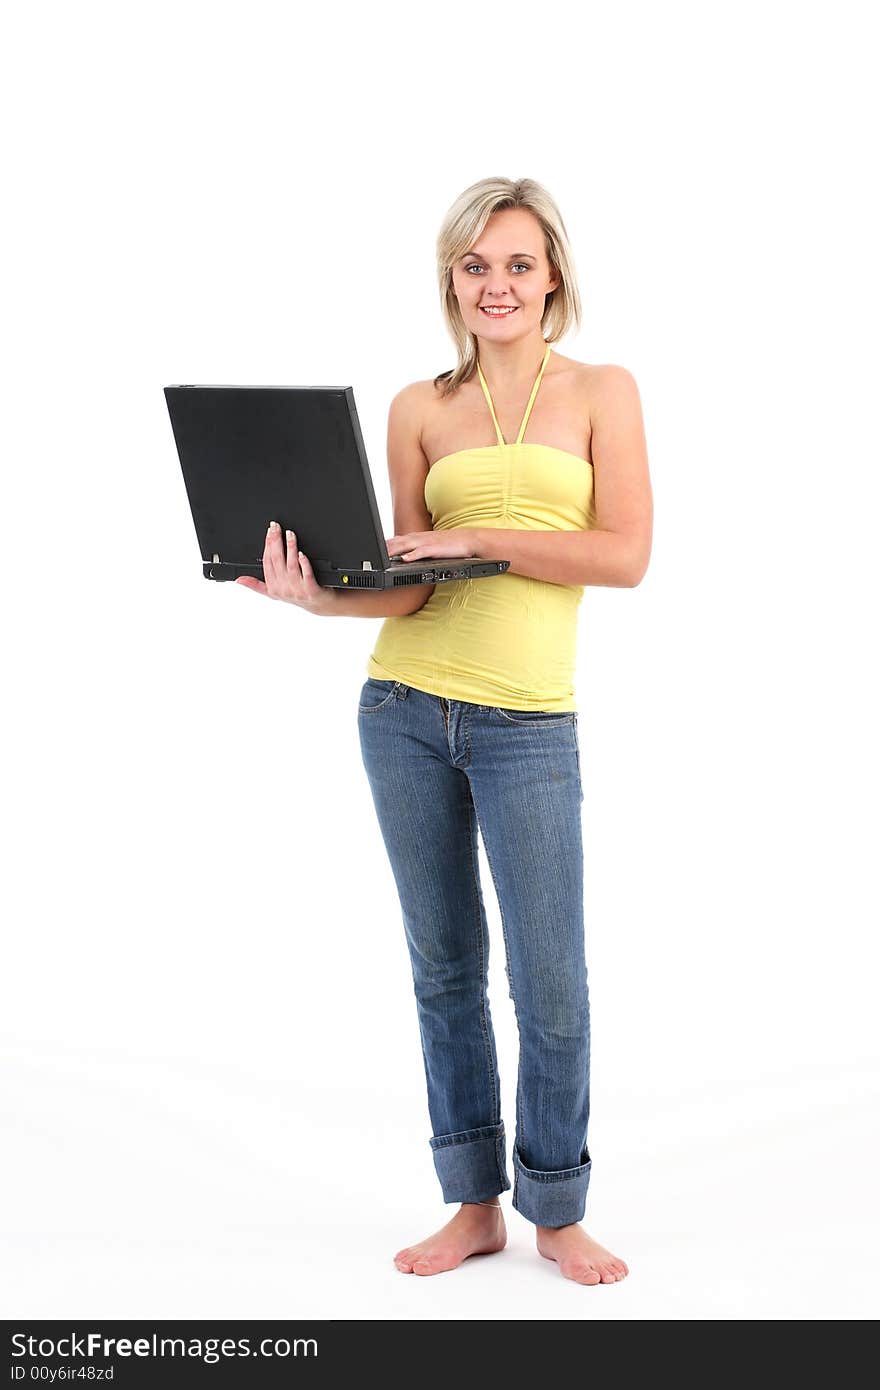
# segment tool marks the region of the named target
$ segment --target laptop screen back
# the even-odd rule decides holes
[[[221,561],[248,564],[262,559],[267,525],[273,519],[296,533],[298,547],[314,562],[360,568],[365,561],[382,570],[389,562],[351,387],[310,386],[304,387],[173,385],[164,390],[203,561],[219,556]]]

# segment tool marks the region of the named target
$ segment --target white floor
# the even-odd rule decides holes
[[[3,1318],[158,1318],[555,1319],[867,1319],[880,1312],[876,1258],[876,1071],[866,1063],[778,1078],[750,1088],[627,1100],[614,1122],[592,1131],[594,1168],[585,1226],[629,1262],[631,1276],[618,1285],[585,1287],[566,1280],[534,1250],[533,1229],[503,1199],[510,1243],[499,1255],[471,1258],[455,1271],[429,1278],[403,1275],[390,1262],[395,1250],[441,1226],[456,1208],[443,1206],[417,1113],[394,1129],[372,1124],[358,1096],[299,1091],[227,1067],[129,1057],[99,1049],[65,1052],[4,1046],[5,1104],[3,1245],[0,1304]],[[638,1127],[623,1120],[638,1112]]]

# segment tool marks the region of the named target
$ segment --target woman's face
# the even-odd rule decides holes
[[[540,327],[545,305],[545,296],[559,284],[559,276],[551,272],[546,254],[543,230],[537,218],[528,209],[503,209],[492,214],[477,242],[453,267],[453,286],[466,328],[481,337],[501,341],[527,336]],[[486,311],[492,305],[512,311],[493,315]]]

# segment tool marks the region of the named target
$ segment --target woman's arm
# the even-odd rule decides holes
[[[588,585],[614,587],[634,587],[640,579],[625,539],[616,533],[601,531],[530,531],[496,528],[477,528],[472,532],[480,555],[490,559],[510,559],[509,572],[561,585]]]
[[[323,590],[329,596],[326,607],[318,610],[322,616],[343,616],[379,618],[408,615],[420,609],[433,591],[434,585],[405,585],[397,588],[375,591],[348,591],[336,588]]]

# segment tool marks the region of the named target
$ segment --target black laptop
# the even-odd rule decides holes
[[[296,532],[297,545],[310,560],[319,584],[340,588],[384,589],[407,585],[430,584],[505,573],[511,561],[476,557],[406,560],[388,555],[351,386],[246,386],[176,385],[163,387],[201,553],[205,578],[231,581],[244,574],[264,580],[262,558],[269,521]]]

